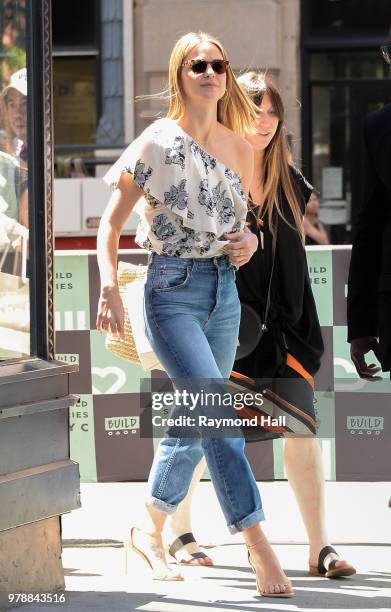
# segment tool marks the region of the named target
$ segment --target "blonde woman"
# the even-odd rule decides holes
[[[257,246],[257,239],[245,226],[247,207],[246,199],[252,174],[253,155],[250,145],[238,135],[248,130],[256,112],[254,105],[238,86],[222,44],[211,35],[190,32],[175,44],[169,63],[169,107],[167,117],[152,124],[123,154],[106,176],[106,181],[114,185],[115,191],[102,218],[98,239],[98,258],[102,284],[97,317],[97,330],[123,334],[123,311],[117,285],[116,266],[118,241],[122,227],[136,202],[144,195],[145,201],[137,208],[141,217],[136,240],[151,253],[145,291],[145,321],[147,333],[152,347],[172,380],[185,379],[191,384],[203,379],[223,380],[229,376],[235,356],[240,316],[240,306],[235,285],[235,268],[249,261]],[[168,567],[163,548],[161,533],[167,517],[186,496],[194,470],[204,454],[217,495],[231,533],[241,532],[249,550],[249,559],[256,573],[258,589],[261,594],[272,597],[290,597],[293,593],[291,586],[260,527],[264,517],[258,488],[244,452],[243,437],[202,437],[168,437],[163,439],[157,450],[149,479],[150,496],[147,501],[143,530],[131,528],[130,547],[142,557],[157,580],[181,580],[182,576]],[[227,407],[227,417],[235,411]]]

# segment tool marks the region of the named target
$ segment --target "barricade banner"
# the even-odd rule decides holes
[[[96,331],[95,321],[99,292],[99,276],[95,252],[77,252],[57,251],[56,256],[56,350],[58,359],[79,364],[79,373],[71,375],[71,392],[80,396],[80,402],[70,410],[70,435],[71,457],[79,463],[82,482],[107,481],[147,481],[154,450],[158,440],[140,435],[140,419],[143,403],[143,386],[146,381],[167,376],[162,371],[145,372],[141,367],[119,359],[105,349],[105,337]],[[325,350],[321,368],[315,379],[315,412],[318,422],[318,436],[323,456],[326,479],[340,481],[390,481],[388,466],[391,431],[389,408],[391,401],[391,385],[388,374],[384,374],[384,380],[378,383],[368,383],[358,378],[350,358],[346,324],[347,277],[350,257],[350,247],[308,247],[307,254],[309,271],[323,335]],[[248,445],[246,450],[257,480],[276,480],[285,478],[282,456],[283,440],[277,439]],[[147,264],[147,253],[141,250],[120,251],[120,260],[138,264]]]

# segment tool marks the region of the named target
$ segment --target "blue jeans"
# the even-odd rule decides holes
[[[235,271],[226,256],[209,259],[176,258],[153,254],[150,261],[145,289],[145,316],[146,332],[152,347],[171,379],[221,379],[229,377],[235,357],[240,319],[240,305],[235,284]],[[174,512],[187,493],[195,469],[204,453],[216,493],[231,533],[243,530],[264,519],[260,495],[249,463],[244,453],[244,437],[219,437],[187,438],[166,438],[161,441],[156,452],[149,479],[152,497],[146,503],[170,514]]]

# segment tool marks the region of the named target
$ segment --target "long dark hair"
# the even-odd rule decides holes
[[[246,73],[239,77],[238,81],[240,85],[256,105],[260,108],[264,96],[268,95],[278,118],[278,125],[275,135],[266,148],[264,154],[263,191],[263,200],[257,210],[258,219],[268,213],[269,227],[273,233],[273,209],[290,225],[284,216],[281,206],[281,193],[285,194],[294,219],[294,228],[299,234],[304,245],[304,233],[302,213],[293,184],[290,168],[292,157],[287,142],[286,132],[284,124],[284,107],[279,90],[270,79],[263,74],[252,71]]]

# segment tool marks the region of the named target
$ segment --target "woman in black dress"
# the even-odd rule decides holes
[[[270,80],[252,71],[240,77],[239,82],[260,109],[260,117],[255,122],[253,132],[246,137],[254,149],[254,173],[250,188],[250,207],[248,222],[252,230],[260,235],[258,250],[249,262],[237,271],[237,287],[241,301],[253,307],[261,317],[264,313],[272,265],[272,235],[276,232],[275,263],[271,286],[271,303],[268,320],[268,329],[254,351],[246,357],[235,362],[234,370],[253,379],[273,379],[278,390],[282,408],[286,407],[288,412],[295,412],[299,421],[311,423],[316,427],[313,403],[313,377],[319,368],[323,351],[323,341],[307,267],[303,219],[313,188],[292,164],[284,127],[284,108],[279,91]],[[341,559],[329,544],[325,521],[324,478],[319,442],[313,437],[294,437],[286,437],[284,448],[284,459],[287,476],[296,496],[309,538],[309,573],[330,578],[354,574],[356,569]]]

